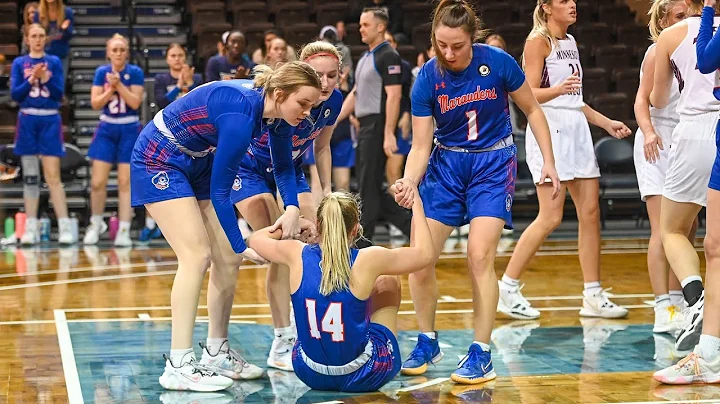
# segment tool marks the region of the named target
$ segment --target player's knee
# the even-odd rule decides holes
[[[130,192],[130,181],[129,177],[118,177],[118,191],[121,192]]]
[[[478,275],[485,273],[486,271],[493,270],[494,265],[494,253],[489,250],[489,249],[482,246],[475,246],[477,247],[468,250],[468,259],[470,266],[471,271],[475,274]]]
[[[108,179],[106,178],[102,178],[98,176],[93,176],[91,180],[91,188],[93,192],[103,192],[106,190],[107,186]]]
[[[539,216],[540,222],[546,234],[550,233],[560,226],[563,218],[563,214],[562,210],[559,211],[547,212]]]
[[[716,234],[716,231],[711,231],[707,233],[704,240],[704,244],[705,254],[707,259],[715,259],[720,258],[720,237]]]
[[[586,203],[577,208],[577,213],[579,221],[587,222],[594,221],[599,221],[600,215],[599,203]]]
[[[196,248],[191,250],[187,250],[183,252],[177,252],[179,268],[186,268],[193,271],[198,271],[204,274],[210,267],[212,263],[212,258],[209,248]]]
[[[21,159],[23,183],[23,190],[25,198],[38,199],[40,194],[40,176],[39,161],[37,156],[22,156]]]
[[[394,305],[398,307],[400,303],[401,285],[397,276],[383,275],[378,277],[373,288],[372,295],[374,300],[382,299],[384,303],[382,306]]]

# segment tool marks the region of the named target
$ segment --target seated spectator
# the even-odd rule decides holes
[[[289,61],[288,52],[288,47],[286,42],[283,38],[277,37],[271,41],[270,45],[268,49],[264,64],[265,64],[275,69],[278,63],[283,63]]]
[[[250,74],[252,69],[255,65],[245,54],[246,44],[246,40],[244,34],[238,30],[232,30],[226,38],[224,45],[225,51],[225,55],[212,57],[208,60],[205,73],[205,81],[208,82],[220,80],[239,79],[247,78]]]
[[[25,5],[23,12],[23,24],[20,30],[24,39],[25,34],[25,30],[28,26],[32,24],[36,13],[37,13],[39,2],[30,2]],[[25,54],[29,52],[28,46],[23,39],[21,51],[21,54]]]
[[[155,102],[160,109],[164,108],[177,98],[180,98],[188,92],[202,83],[202,78],[200,74],[194,74],[195,69],[187,64],[187,56],[185,48],[176,42],[168,46],[166,53],[166,61],[170,69],[170,72],[158,73],[155,78]]]

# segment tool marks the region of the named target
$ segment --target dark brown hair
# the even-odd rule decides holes
[[[480,20],[470,4],[464,0],[442,0],[434,10],[432,23],[431,40],[432,44],[436,50],[436,56],[440,68],[447,69],[449,66],[443,55],[438,50],[437,40],[435,34],[436,29],[441,25],[450,28],[460,28],[471,36],[471,42],[475,42],[487,34],[482,28],[482,24]]]

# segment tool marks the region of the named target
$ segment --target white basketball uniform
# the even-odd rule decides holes
[[[584,104],[582,87],[575,92],[557,97],[541,105],[549,124],[556,167],[560,181],[568,181],[578,178],[596,178],[600,175],[588,122],[581,109]],[[578,48],[574,37],[568,34],[566,39],[560,40],[553,44],[550,54],[545,60],[541,82],[541,88],[547,88],[559,85],[575,72],[579,72],[581,80],[583,73]],[[529,125],[526,131],[526,154],[527,162],[535,183],[539,183],[542,167],[544,162],[539,146]]]
[[[677,109],[680,95],[677,79],[673,79],[670,95],[669,103],[665,108],[661,109],[650,106],[650,116],[652,125],[658,137],[662,140],[664,148],[659,150],[660,159],[651,164],[645,159],[644,148],[645,137],[642,130],[638,128],[634,141],[634,160],[639,189],[641,194],[642,202],[649,196],[662,195],[666,178],[666,173],[668,165],[668,154],[672,139],[672,134],[680,119]],[[643,79],[643,69],[648,54],[656,45],[652,44],[648,49],[641,65],[640,78]]]
[[[663,196],[673,201],[689,203],[706,206],[709,180],[716,153],[715,133],[720,109],[720,102],[714,97],[715,73],[702,75],[697,68],[697,60],[695,42],[699,31],[700,17],[691,17],[685,20],[688,28],[687,35],[670,57],[673,68],[679,87],[680,94],[677,111],[681,119],[672,134],[672,143],[668,155],[668,166]],[[717,28],[720,23],[720,17],[715,17],[713,26]]]

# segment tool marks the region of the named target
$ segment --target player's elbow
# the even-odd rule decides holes
[[[703,58],[698,58],[698,61],[697,66],[699,71],[703,74],[707,74],[714,73],[718,68],[718,66],[713,66],[709,63]]]
[[[661,109],[666,107],[668,103],[668,97],[662,95],[653,90],[650,95],[649,99],[652,106],[656,108]]]

